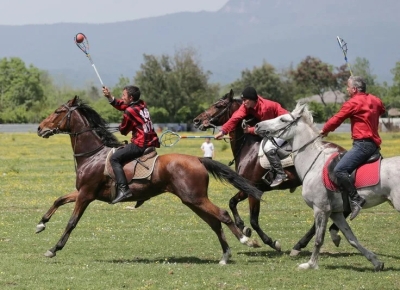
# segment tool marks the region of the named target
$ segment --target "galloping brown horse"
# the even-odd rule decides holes
[[[231,149],[234,157],[235,167],[238,174],[246,178],[259,189],[264,192],[276,189],[284,190],[289,188],[292,193],[297,186],[301,186],[301,181],[298,177],[294,166],[283,168],[290,179],[277,187],[272,188],[261,180],[267,170],[260,166],[258,155],[260,144],[262,140],[259,136],[248,134],[244,134],[243,129],[239,123],[234,132],[230,132],[231,142]],[[241,98],[234,98],[233,89],[226,94],[209,108],[193,120],[195,126],[201,130],[222,126],[242,104]],[[251,230],[245,226],[237,210],[237,204],[247,198],[249,202],[250,216],[250,224],[264,242],[275,250],[280,251],[281,247],[278,241],[274,241],[263,232],[259,225],[258,221],[260,209],[260,201],[243,191],[240,191],[230,199],[229,206],[234,217],[235,223],[247,236],[251,236]],[[297,242],[292,251],[292,255],[297,254],[308,244],[315,234],[315,224],[313,224],[309,231]],[[337,232],[340,230],[333,223],[329,229],[332,240],[338,247],[341,239]],[[248,124],[251,125],[256,123],[260,120],[250,120]],[[335,145],[339,151],[345,150],[339,146]],[[344,216],[348,216],[349,212],[347,208]]]
[[[283,168],[290,179],[277,187],[271,188],[269,185],[262,181],[262,177],[266,174],[267,170],[260,166],[258,155],[259,149],[262,139],[258,136],[250,134],[244,134],[243,129],[239,123],[234,132],[230,132],[231,142],[231,149],[234,157],[235,167],[238,174],[246,178],[254,185],[263,192],[275,189],[290,189],[293,190],[302,183],[298,178],[294,166]],[[195,126],[201,130],[205,130],[209,128],[215,128],[224,124],[240,106],[243,101],[239,98],[234,98],[233,89],[227,94],[198,116],[193,121]],[[229,205],[234,217],[235,223],[247,236],[251,236],[251,230],[246,227],[237,210],[237,204],[248,197],[250,212],[250,222],[251,226],[257,233],[265,244],[280,252],[281,248],[279,241],[274,241],[260,228],[258,220],[260,209],[260,201],[254,198],[244,191],[240,191],[230,199]],[[253,120],[253,123],[247,123],[251,125],[260,120]]]
[[[65,230],[57,244],[46,253],[46,257],[54,257],[58,251],[64,247],[70,235],[88,206],[92,201],[97,200],[111,203],[112,179],[104,174],[106,157],[112,148],[120,145],[115,136],[109,132],[106,122],[91,107],[81,102],[77,96],[60,107],[53,113],[40,123],[37,134],[41,137],[47,138],[55,134],[62,133],[70,135],[76,166],[76,191],[59,198],[42,218],[37,227],[37,233],[45,229],[45,224],[58,207],[69,202],[75,202],[74,210]],[[262,192],[250,185],[246,179],[240,176],[227,166],[216,161],[183,154],[166,154],[159,156],[155,162],[154,170],[149,178],[136,180],[129,185],[134,195],[126,201],[143,201],[166,192],[170,192],[174,194],[208,224],[216,234],[222,247],[223,254],[220,264],[226,264],[231,254],[230,249],[223,232],[221,222],[227,225],[234,235],[241,243],[254,248],[259,245],[241,233],[232,220],[227,211],[216,206],[208,198],[209,172],[218,180],[228,182],[240,190],[245,191],[256,199],[261,199]]]

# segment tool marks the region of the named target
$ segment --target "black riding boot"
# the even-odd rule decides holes
[[[127,182],[124,171],[123,172],[122,166],[115,166],[115,169],[113,166],[114,175],[115,173],[116,187],[116,193],[117,191],[116,198],[110,203],[114,204],[132,196],[132,194],[127,184]]]
[[[340,188],[343,193],[347,193],[350,199],[350,203],[351,211],[350,220],[352,220],[357,216],[364,205],[366,201],[358,193],[355,186],[352,181],[351,181],[349,176],[346,177],[348,178],[341,178],[341,179],[337,181],[340,182]]]
[[[284,171],[280,160],[277,154],[275,149],[266,152],[266,156],[271,166],[274,170],[276,174],[274,181],[270,184],[271,187],[275,187],[279,185],[285,181],[288,180],[288,176],[286,175]]]

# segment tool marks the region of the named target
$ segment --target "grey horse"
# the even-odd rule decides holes
[[[327,189],[322,180],[321,172],[326,161],[336,150],[329,147],[322,142],[319,132],[313,122],[313,117],[306,104],[297,103],[296,107],[292,112],[273,119],[261,122],[256,125],[255,133],[261,136],[278,137],[292,143],[294,163],[298,175],[303,182],[302,195],[307,205],[313,209],[316,232],[314,248],[309,262],[298,265],[300,269],[317,269],[320,250],[323,244],[329,216],[343,233],[350,244],[358,250],[373,264],[375,271],[381,271],[384,267],[384,263],[379,260],[375,254],[362,246],[352,231],[343,214],[343,200],[341,194]],[[380,182],[374,186],[366,187],[358,190],[359,194],[367,200],[363,208],[369,208],[388,201],[400,212],[400,188],[397,183],[400,175],[400,156],[382,159],[380,171],[381,177]]]

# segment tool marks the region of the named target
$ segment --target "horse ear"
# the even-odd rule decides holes
[[[234,93],[232,89],[231,89],[229,93],[229,97],[231,100],[234,96]]]
[[[78,95],[74,95],[76,96],[72,99],[71,104],[72,105],[74,105],[78,103],[79,97]]]

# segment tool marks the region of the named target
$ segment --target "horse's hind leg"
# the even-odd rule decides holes
[[[240,242],[247,245],[251,247],[257,247],[258,244],[241,233],[240,229],[236,226],[226,210],[220,208],[215,205],[208,199],[205,199],[199,203],[194,204],[182,201],[190,208],[211,227],[218,237],[220,243],[223,251],[223,255],[219,263],[219,264],[223,265],[227,264],[228,261],[231,256],[231,252],[222,228],[221,222],[227,225]]]
[[[252,227],[257,233],[259,235],[263,242],[279,252],[281,251],[281,246],[279,242],[278,241],[274,241],[260,228],[259,223],[260,201],[255,199],[251,196],[249,196],[250,218],[250,222]]]
[[[248,195],[241,191],[240,191],[230,199],[229,203],[229,207],[232,213],[236,226],[248,237],[252,236],[251,235],[251,229],[245,226],[244,222],[241,218],[238,212],[237,208],[237,204],[242,201],[249,197],[248,196]]]
[[[36,233],[39,233],[46,229],[46,224],[59,207],[63,205],[71,202],[75,202],[79,192],[78,191],[74,191],[61,197],[54,201],[53,205],[50,208],[43,216],[40,221],[36,227]]]
[[[78,195],[72,215],[69,220],[64,232],[59,240],[56,245],[45,253],[45,256],[48,257],[52,258],[52,257],[56,256],[56,252],[62,249],[65,245],[72,231],[76,226],[87,207],[93,200],[94,199],[84,199],[79,197],[81,196]]]
[[[336,213],[332,213],[330,217],[343,233],[350,244],[351,245],[358,250],[373,264],[374,268],[375,271],[379,271],[383,270],[384,266],[383,262],[379,261],[375,254],[362,246],[358,241],[351,229],[342,213],[338,212]]]

